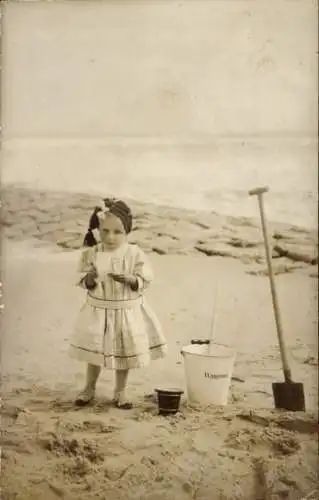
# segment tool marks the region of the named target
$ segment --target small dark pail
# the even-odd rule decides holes
[[[184,391],[177,389],[155,389],[158,395],[158,406],[160,415],[169,415],[176,414],[179,409],[181,397]]]

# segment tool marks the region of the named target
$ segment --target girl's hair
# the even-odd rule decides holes
[[[132,215],[131,210],[126,203],[121,200],[118,200],[110,198],[103,199],[103,203],[106,209],[111,213],[120,218],[123,224],[125,230],[127,234],[131,232],[132,228]],[[95,207],[95,208],[90,218],[88,230],[84,238],[83,246],[90,247],[95,246],[98,242],[94,234],[99,228],[100,224],[100,220],[98,214],[104,210],[100,207]]]
[[[99,228],[99,220],[97,215],[97,213],[103,210],[99,207],[96,207],[93,212],[90,218],[88,231],[87,232],[84,238],[83,245],[83,246],[87,247],[91,247],[96,245],[98,243],[93,233],[94,230]]]

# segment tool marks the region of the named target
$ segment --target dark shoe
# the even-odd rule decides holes
[[[131,410],[133,408],[133,404],[130,402],[124,402],[114,401],[114,406],[119,409],[127,410]]]
[[[78,406],[82,406],[80,407],[86,406],[92,402],[94,398],[95,394],[95,391],[92,389],[86,389],[80,393],[77,397],[75,401],[75,405]]]

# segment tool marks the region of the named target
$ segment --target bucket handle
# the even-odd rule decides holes
[[[209,345],[209,349],[210,353],[213,347],[214,339],[216,339],[216,335],[215,334],[216,330],[217,316],[217,311],[219,292],[219,287],[220,285],[219,280],[217,277],[216,284],[216,285],[214,297],[213,312],[211,324],[210,329],[210,333],[209,340],[210,340]]]

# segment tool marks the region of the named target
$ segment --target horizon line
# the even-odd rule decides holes
[[[289,132],[279,133],[267,133],[227,134],[201,134],[190,136],[174,136],[128,135],[86,136],[77,135],[71,136],[49,136],[13,136],[5,137],[2,133],[1,142],[2,144],[30,142],[37,143],[45,142],[52,143],[57,142],[68,143],[83,141],[81,142],[120,144],[127,143],[145,145],[153,144],[156,145],[209,145],[219,140],[228,141],[239,141],[263,140],[267,141],[272,140],[295,140],[299,141],[310,140],[314,140],[318,141],[318,133],[314,131],[302,133],[297,132],[293,133]]]

